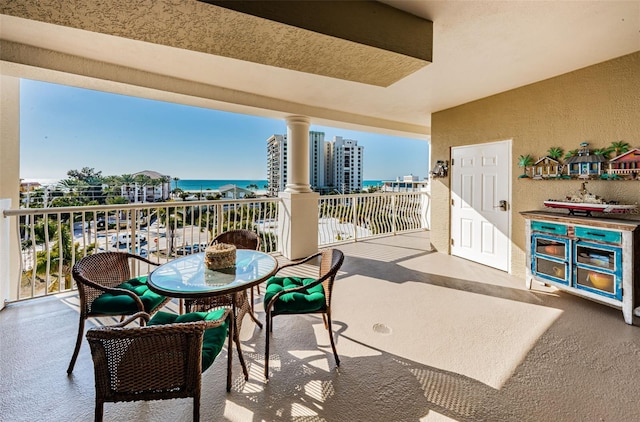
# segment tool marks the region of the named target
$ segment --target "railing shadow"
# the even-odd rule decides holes
[[[270,367],[275,369],[267,383],[251,380],[247,383],[236,383],[234,390],[226,399],[235,405],[250,410],[252,421],[290,421],[294,420],[315,421],[420,421],[431,412],[462,422],[489,420],[486,410],[497,400],[497,390],[472,378],[405,359],[340,334],[348,328],[345,324],[336,323],[336,338],[354,343],[367,350],[363,356],[356,357],[341,355],[341,366],[337,369],[328,342],[319,344],[317,349],[310,349],[308,340],[297,341],[296,334],[274,340]],[[290,324],[286,329],[287,336],[300,329],[300,335],[312,336],[313,324],[323,324],[319,318],[310,317]],[[250,372],[259,380],[262,375],[264,354],[258,352],[245,354],[255,369]],[[256,350],[263,351],[264,337],[261,332],[254,343]],[[212,415],[215,420],[223,415]],[[497,415],[492,411],[492,418]]]

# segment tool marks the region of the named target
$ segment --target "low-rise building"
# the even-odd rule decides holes
[[[418,176],[408,175],[401,178],[399,177],[394,181],[383,181],[381,189],[384,192],[422,192],[427,191],[428,187],[428,180],[426,179],[420,180]]]

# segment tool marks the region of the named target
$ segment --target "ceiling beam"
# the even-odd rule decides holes
[[[277,32],[270,41],[277,41],[254,46],[270,53],[256,53],[257,61],[264,64],[381,86],[388,86],[432,62],[433,40],[433,22],[416,16],[376,1],[363,0],[353,1],[289,1],[199,0],[206,3],[287,26],[273,28]],[[253,24],[263,26],[269,24],[258,20]],[[245,27],[245,31],[258,31],[251,27]]]

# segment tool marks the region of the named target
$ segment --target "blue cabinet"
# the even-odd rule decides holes
[[[621,308],[626,322],[632,324],[634,315],[640,317],[640,307],[636,307],[635,303],[640,303],[640,252],[637,245],[640,244],[640,221],[573,216],[541,211],[529,211],[521,213],[525,218],[527,246],[527,287],[531,288],[532,280],[561,289],[612,306]]]

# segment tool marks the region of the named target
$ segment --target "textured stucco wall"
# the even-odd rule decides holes
[[[517,165],[517,157],[528,153],[536,158],[544,156],[550,147],[558,146],[567,151],[579,148],[580,142],[588,142],[591,149],[606,147],[613,142],[622,140],[640,149],[640,51],[616,59],[436,113],[432,117],[432,161],[450,158],[450,147],[513,139],[512,158],[512,274],[525,277],[525,250],[524,219],[519,215],[520,211],[544,208],[543,201],[550,198],[560,198],[579,189],[581,182],[577,180],[538,181],[518,178],[522,171]],[[432,223],[431,242],[438,251],[449,251],[449,179],[435,179],[432,188]],[[640,181],[613,181],[591,180],[587,186],[590,191],[607,199],[640,203]]]

